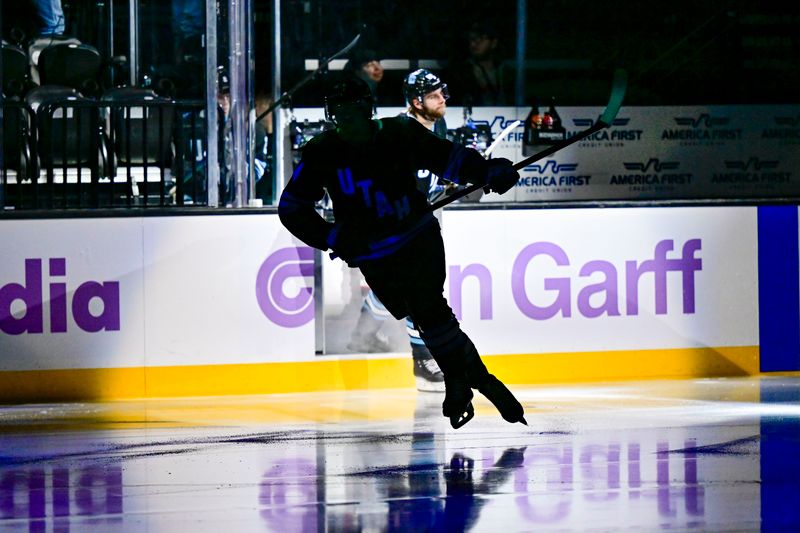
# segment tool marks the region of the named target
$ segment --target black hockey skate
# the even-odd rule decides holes
[[[474,397],[465,373],[457,374],[445,374],[445,398],[442,405],[442,411],[444,416],[450,419],[451,426],[455,429],[462,427],[474,417],[474,408],[471,401]]]
[[[414,367],[413,375],[414,374],[417,390],[424,392],[445,392],[445,385],[444,374],[430,353],[424,345],[412,344],[412,355]]]
[[[469,351],[466,360],[466,370],[470,386],[475,388],[489,400],[497,409],[505,421],[512,423],[520,422],[527,426],[523,407],[507,387],[497,378],[489,373],[473,346]]]
[[[522,406],[507,387],[498,379],[493,375],[488,373],[485,381],[477,388],[499,411],[503,419],[511,423],[520,422],[527,426],[527,422],[524,417],[524,410]]]

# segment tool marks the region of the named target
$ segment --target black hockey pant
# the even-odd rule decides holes
[[[399,320],[409,316],[419,330],[422,339],[446,376],[466,373],[471,387],[478,388],[489,376],[472,341],[461,329],[459,324],[443,294],[446,272],[444,246],[438,225],[432,225],[400,250],[390,256],[367,262],[360,267],[367,283],[392,315]]]

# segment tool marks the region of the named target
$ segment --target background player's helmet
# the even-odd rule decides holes
[[[336,122],[335,118],[337,106],[345,104],[354,104],[363,106],[365,116],[371,119],[373,112],[373,98],[372,93],[367,83],[363,80],[355,76],[349,76],[333,83],[326,89],[325,98],[325,117],[327,121]]]
[[[410,73],[405,79],[403,85],[403,92],[406,100],[409,105],[415,97],[422,103],[425,95],[440,88],[443,90],[445,98],[449,97],[447,89],[447,84],[443,83],[441,79],[427,69],[419,69]]]

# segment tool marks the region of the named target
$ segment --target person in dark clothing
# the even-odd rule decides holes
[[[499,54],[499,35],[492,24],[484,21],[474,23],[469,29],[467,47],[468,57],[462,60],[454,62],[449,73],[452,81],[451,88],[454,102],[458,105],[481,106],[507,105],[512,92],[502,65],[502,60]]]
[[[445,139],[447,132],[447,127],[444,117],[446,111],[447,85],[436,75],[425,69],[418,69],[408,74],[403,83],[403,92],[408,108],[402,115],[415,120],[438,136]],[[444,376],[422,340],[411,318],[406,318],[406,332],[408,333],[414,366],[413,371],[417,389],[424,392],[445,392]],[[370,347],[380,343],[379,332],[391,314],[371,289],[364,299],[349,348]],[[431,203],[444,194],[447,186],[427,169],[419,169],[417,176],[417,186],[428,198]]]
[[[352,53],[344,67],[344,71],[349,75],[354,75],[364,80],[371,89],[375,106],[394,106],[401,105],[400,88],[382,66],[380,55],[373,49],[358,49]]]
[[[358,267],[370,287],[396,319],[410,317],[419,329],[420,335],[444,374],[445,386],[443,412],[454,428],[463,427],[474,415],[472,388],[476,389],[489,399],[508,422],[525,422],[523,408],[502,382],[488,372],[471,340],[462,330],[443,294],[446,270],[443,240],[437,218],[429,211],[426,194],[417,187],[417,170],[425,167],[447,180],[485,184],[488,190],[502,194],[515,185],[520,177],[508,159],[485,160],[478,152],[439,138],[413,119],[399,116],[372,121],[372,96],[366,83],[354,76],[334,83],[326,90],[325,115],[337,127],[315,137],[304,147],[301,161],[281,195],[278,210],[281,221],[290,232],[306,244],[324,251],[329,249],[351,267]],[[332,200],[335,223],[327,222],[315,211],[315,204],[327,192]]]

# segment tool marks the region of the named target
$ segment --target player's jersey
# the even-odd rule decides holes
[[[419,169],[417,173],[417,182],[418,188],[426,194],[430,204],[434,201],[443,193],[445,186],[437,175],[426,169]],[[440,118],[435,121],[430,129],[434,134],[441,138],[446,138],[447,132],[447,126],[444,118]],[[413,120],[418,120],[408,111],[398,116],[408,117]]]
[[[476,151],[456,145],[431,133],[415,120],[403,116],[372,121],[373,139],[366,145],[351,145],[340,138],[336,131],[325,132],[315,137],[304,147],[302,160],[281,196],[279,207],[282,222],[296,236],[308,245],[326,250],[332,226],[316,213],[314,205],[327,191],[332,201],[336,227],[358,232],[368,245],[359,260],[368,260],[393,253],[435,220],[428,208],[427,195],[417,188],[417,170],[426,168],[448,180],[460,183],[484,183],[488,164]]]

